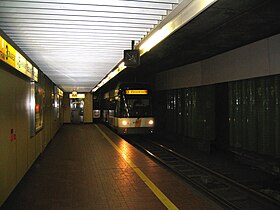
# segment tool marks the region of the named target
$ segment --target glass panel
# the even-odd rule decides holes
[[[229,92],[230,128],[230,146],[236,148],[255,152],[266,155],[279,156],[280,152],[279,141],[279,81],[280,75],[274,76],[233,82],[229,83]]]
[[[126,98],[126,102],[130,118],[131,117],[151,116],[151,112],[150,99],[146,97],[131,97],[127,96]]]
[[[44,112],[45,90],[38,85],[40,84],[36,84],[35,87],[35,120],[35,124],[36,132],[42,129],[43,128],[44,116]]]

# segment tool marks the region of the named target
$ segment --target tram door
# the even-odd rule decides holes
[[[71,123],[80,124],[78,123],[83,123],[84,121],[84,100],[79,98],[75,98],[77,99],[72,99],[70,100],[71,116]]]

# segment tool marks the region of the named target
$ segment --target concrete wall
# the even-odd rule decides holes
[[[63,97],[63,104],[64,118],[63,122],[66,123],[71,123],[71,115],[70,102],[69,93],[65,93]]]
[[[157,74],[156,79],[156,88],[159,90],[184,88],[219,83],[231,81],[278,74],[280,73],[280,34],[271,37],[225,53],[213,57],[205,60],[173,69]]]
[[[30,93],[31,91],[30,80],[26,77],[17,72],[12,68],[1,62],[0,63],[0,143],[0,207],[12,191],[49,142],[54,136],[62,124],[63,114],[59,119],[55,119],[53,113],[54,111],[52,99],[53,91],[53,83],[46,77],[42,76],[40,79],[45,90],[44,127],[34,136],[30,138]]]
[[[92,123],[93,121],[93,117],[92,113],[93,109],[93,103],[92,94],[90,93],[86,93],[84,103],[84,123]]]

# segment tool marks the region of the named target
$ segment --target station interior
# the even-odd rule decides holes
[[[62,209],[260,209],[280,209],[280,2],[273,0],[253,0],[247,1],[225,0],[62,0],[0,0],[0,209]],[[163,148],[173,153],[173,157],[159,154]],[[179,157],[190,162],[183,166],[176,162]],[[201,169],[188,169],[186,165],[194,163]],[[153,151],[151,143],[155,142],[159,147]]]

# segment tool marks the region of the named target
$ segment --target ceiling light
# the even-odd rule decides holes
[[[152,49],[155,46],[170,35],[183,26],[191,20],[198,15],[217,1],[218,0],[185,0],[180,3],[180,5],[175,8],[164,20],[141,41],[135,46],[135,49],[139,49],[141,56]],[[119,72],[126,68],[122,62],[118,68],[118,72]],[[99,88],[98,84],[92,91],[95,92]],[[110,78],[111,79],[114,77]]]

